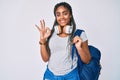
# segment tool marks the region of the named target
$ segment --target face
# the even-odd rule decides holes
[[[71,23],[70,22],[71,15],[68,9],[63,6],[61,6],[57,8],[56,13],[56,18],[58,25],[63,26],[65,26]]]

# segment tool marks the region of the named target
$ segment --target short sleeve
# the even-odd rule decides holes
[[[88,40],[86,35],[84,31],[83,31],[80,36],[82,38],[82,42],[86,42],[84,41]]]

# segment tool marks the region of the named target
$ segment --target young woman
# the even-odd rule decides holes
[[[45,24],[44,20],[41,20],[40,22],[40,26],[36,26],[40,33],[40,42],[39,40],[40,46],[40,51],[43,61],[48,62],[47,68],[45,73],[44,76],[44,80],[80,80],[78,73],[77,66],[77,57],[75,53],[74,56],[73,60],[71,54],[71,48],[74,43],[80,56],[82,61],[87,64],[90,60],[91,58],[90,53],[88,47],[88,42],[87,38],[85,34],[85,32],[82,32],[81,36],[72,37],[76,29],[76,27],[73,16],[72,12],[72,8],[71,7],[68,3],[64,2],[63,2],[56,4],[54,8],[55,22],[54,22],[52,30],[45,26]]]

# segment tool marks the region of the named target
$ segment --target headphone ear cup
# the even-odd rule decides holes
[[[55,27],[54,25],[54,29],[57,35],[58,34],[60,33],[58,27],[58,25],[56,25]]]
[[[67,25],[66,28],[66,34],[71,34],[73,29],[73,26]]]
[[[65,33],[67,34],[71,34],[73,29],[73,26],[67,25],[65,29]],[[56,34],[60,34],[61,32],[61,30],[60,30],[58,25],[57,25],[53,27],[55,28],[54,29],[56,33]]]

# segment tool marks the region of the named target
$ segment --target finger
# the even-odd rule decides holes
[[[73,42],[71,43],[75,44],[79,42],[79,40],[73,40]]]
[[[45,27],[45,21],[43,19],[42,23],[43,21],[43,27]]]
[[[39,21],[41,22],[41,25],[42,29],[45,29],[45,21],[43,20]]]
[[[51,31],[49,27],[46,27],[46,31],[48,32],[52,32]]]
[[[40,20],[40,25],[42,30],[44,28],[43,25],[42,20]]]
[[[35,24],[35,26],[40,32],[40,30],[39,26]]]
[[[79,42],[79,37],[77,36],[75,37],[74,37],[72,41],[73,43],[74,44],[78,42]]]
[[[73,38],[72,43],[75,44],[76,40],[75,42],[75,38]]]

